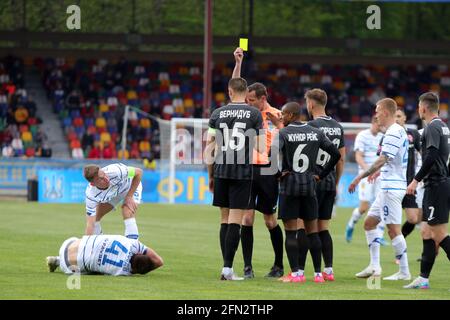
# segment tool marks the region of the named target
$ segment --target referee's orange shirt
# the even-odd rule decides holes
[[[262,165],[269,164],[269,160],[268,153],[272,144],[273,138],[278,130],[277,128],[270,120],[267,116],[268,112],[275,116],[279,118],[281,117],[281,111],[277,109],[272,107],[269,105],[265,110],[261,112],[263,121],[263,128],[266,132],[266,152],[260,153],[255,150],[253,152],[253,164]]]

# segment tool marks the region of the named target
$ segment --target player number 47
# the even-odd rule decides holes
[[[117,267],[122,267],[124,261],[122,260],[114,261],[116,260],[108,259],[113,257],[114,256],[118,256],[119,252],[116,248],[120,249],[124,254],[128,253],[128,249],[118,241],[116,240],[114,241],[113,241],[110,247],[105,249],[105,253],[102,260],[102,265],[108,264],[113,265]]]

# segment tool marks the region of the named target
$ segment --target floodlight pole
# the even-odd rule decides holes
[[[205,10],[204,33],[204,59],[203,68],[204,66],[203,75],[203,117],[208,117],[209,109],[211,105],[212,97],[211,87],[212,79],[212,40],[213,42],[212,33],[212,16],[213,0],[205,0]]]
[[[127,129],[129,114],[129,110],[130,106],[126,104],[123,120],[122,141],[122,160],[125,159],[125,156],[127,141],[126,142],[127,136]]]

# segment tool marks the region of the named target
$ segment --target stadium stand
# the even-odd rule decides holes
[[[1,153],[2,157],[51,157],[51,149],[47,142],[47,135],[39,128],[42,121],[36,114],[37,105],[30,98],[27,91],[24,87],[24,65],[21,59],[10,56],[0,59],[0,144],[2,149]]]
[[[188,117],[199,118],[203,116],[201,65],[192,63],[136,62],[123,59],[115,62],[104,60],[72,60],[45,58],[34,62],[40,71],[47,94],[52,103],[54,111],[60,118],[73,158],[108,158],[122,157],[122,152],[119,148],[123,123],[124,106],[130,105],[161,119],[169,120],[173,117]],[[411,123],[421,125],[416,113],[417,93],[432,90],[439,92],[441,99],[441,117],[447,121],[450,92],[450,72],[447,66],[420,66],[328,65],[312,64],[294,65],[278,64],[249,64],[246,69],[248,82],[260,81],[268,87],[269,100],[273,106],[280,106],[291,100],[302,101],[304,91],[312,87],[320,87],[327,91],[329,99],[326,111],[340,122],[369,122],[376,101],[385,96],[393,97],[405,111]],[[159,158],[160,147],[158,123],[131,110],[127,130],[127,149],[123,157],[133,159],[150,159]],[[35,107],[31,101],[21,106],[17,104],[13,108],[15,121],[21,137],[22,149],[18,140],[14,143],[16,155],[31,154],[31,143],[37,143],[36,138],[38,131],[35,126],[37,119],[30,115]],[[232,72],[233,64],[215,64],[213,71],[213,104],[211,110],[227,103],[226,87]],[[2,71],[2,93],[14,90]],[[8,114],[4,94],[0,98],[0,103],[3,123]],[[11,154],[10,147],[5,145],[5,154]]]

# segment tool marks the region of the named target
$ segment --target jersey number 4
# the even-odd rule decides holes
[[[117,267],[122,267],[123,265],[124,260],[118,260],[118,261],[110,259],[114,256],[118,256],[120,251],[116,250],[116,247],[125,254],[128,252],[127,248],[118,241],[116,240],[114,241],[113,241],[110,247],[106,248],[105,253],[102,260],[102,265],[108,264],[113,265]]]

